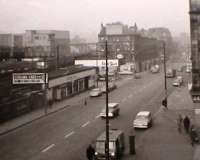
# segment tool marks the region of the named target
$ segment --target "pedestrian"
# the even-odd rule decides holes
[[[84,104],[86,107],[87,103],[87,100],[85,99]]]
[[[189,133],[190,124],[190,120],[187,115],[186,117],[185,115],[185,117],[183,121],[184,126],[186,133]]]
[[[190,131],[190,135],[191,143],[192,147],[197,140],[198,142],[198,139],[196,131],[193,125],[192,124]]]
[[[183,119],[181,114],[179,114],[177,120],[178,130],[180,134],[182,131],[182,123]]]
[[[86,157],[87,155],[88,160],[93,160],[94,158],[95,151],[91,144],[87,147],[86,153]]]

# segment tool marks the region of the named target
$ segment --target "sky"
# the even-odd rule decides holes
[[[69,30],[71,35],[77,34],[85,37],[85,38],[97,36],[100,30],[101,23],[105,24],[119,21],[130,26],[136,22],[139,28],[147,29],[153,27],[165,27],[169,29],[174,37],[175,36],[182,32],[190,33],[189,22],[189,0],[0,0],[0,31],[6,32],[17,33],[23,32],[28,29],[46,29]]]

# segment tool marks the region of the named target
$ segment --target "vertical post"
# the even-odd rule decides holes
[[[47,106],[48,108],[47,104],[48,106],[47,99],[47,82],[48,84],[47,79],[47,67],[46,62],[46,58],[45,56],[44,64],[45,76],[44,89],[44,111],[46,116],[47,112]]]
[[[59,64],[59,46],[57,44],[56,51],[56,70],[58,70]]]
[[[108,109],[108,59],[107,61],[108,57],[108,48],[107,39],[106,41],[105,47],[106,63],[106,139],[105,148],[106,160],[109,160],[109,124]]]
[[[98,60],[98,49],[97,48],[98,44],[96,42],[96,64],[97,78],[97,88],[98,86],[98,81],[99,73]]]
[[[165,95],[165,99],[164,99],[166,103],[166,106],[165,106],[167,109],[167,87],[166,74],[166,59],[165,46],[165,42],[163,42],[163,48],[164,62],[164,83]]]

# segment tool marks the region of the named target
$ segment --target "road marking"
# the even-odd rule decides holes
[[[49,150],[55,146],[55,144],[52,144],[50,145],[46,148],[42,150],[42,154],[43,153]]]
[[[131,94],[127,97],[130,98],[134,95]]]
[[[124,102],[128,99],[126,98],[124,98],[123,97],[122,102]]]
[[[98,115],[94,118],[98,119],[100,116],[101,115]]]
[[[69,134],[65,135],[65,138],[69,138],[70,136],[74,134],[74,131],[70,132]]]
[[[87,122],[81,126],[82,128],[87,126],[90,122],[89,120],[88,122]]]

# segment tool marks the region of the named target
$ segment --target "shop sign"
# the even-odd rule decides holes
[[[48,74],[46,73],[13,73],[13,84],[43,84],[48,82]]]

